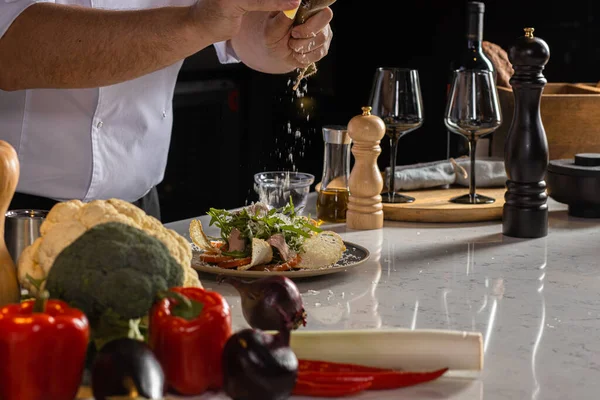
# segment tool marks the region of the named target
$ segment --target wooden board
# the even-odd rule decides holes
[[[383,204],[384,218],[388,220],[411,222],[435,222],[448,223],[489,221],[502,219],[504,200],[505,188],[487,188],[477,189],[477,193],[497,199],[494,203],[490,204],[471,205],[457,204],[449,202],[451,198],[468,193],[468,188],[462,187],[454,188],[410,191],[402,193],[416,199],[413,203],[397,204]]]

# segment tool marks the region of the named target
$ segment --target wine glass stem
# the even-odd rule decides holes
[[[388,189],[388,197],[390,200],[394,200],[396,190],[395,189],[395,170],[396,162],[397,150],[399,139],[397,132],[392,129],[390,137],[390,171]]]
[[[476,151],[476,147],[477,141],[474,135],[469,138],[470,156],[470,178],[469,195],[471,203],[474,204],[476,200],[476,180],[475,171]]]

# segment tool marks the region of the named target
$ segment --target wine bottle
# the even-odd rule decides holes
[[[449,91],[454,70],[461,70],[472,69],[493,71],[495,78],[497,73],[491,61],[485,54],[482,47],[485,6],[483,2],[471,1],[467,3],[467,21],[466,41],[458,55],[450,64],[448,87]],[[468,141],[463,137],[447,130],[447,157],[458,157],[469,154]]]

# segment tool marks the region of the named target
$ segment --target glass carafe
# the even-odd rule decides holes
[[[348,182],[350,174],[351,146],[352,139],[349,137],[346,126],[332,125],[323,127],[323,136],[325,144],[322,180],[317,199],[317,217],[321,222],[338,223],[345,222],[349,195],[349,189]]]

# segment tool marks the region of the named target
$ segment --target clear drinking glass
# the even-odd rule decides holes
[[[406,134],[422,126],[423,122],[423,105],[418,71],[414,69],[385,67],[380,67],[376,71],[370,96],[370,104],[372,108],[372,114],[380,117],[386,125],[386,134],[390,140],[390,173],[388,177],[388,192],[382,194],[382,202],[387,203],[406,203],[413,202],[414,198],[395,192],[395,175],[396,157],[399,139]]]
[[[492,72],[481,70],[462,70],[454,72],[452,83],[447,103],[444,121],[447,128],[454,133],[462,135],[468,139],[470,148],[470,177],[469,194],[456,197],[449,201],[462,204],[486,204],[493,203],[495,199],[485,196],[476,194],[476,182],[475,169],[477,140],[492,133],[500,126],[502,119],[496,84]]]

